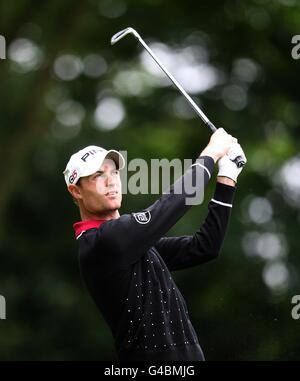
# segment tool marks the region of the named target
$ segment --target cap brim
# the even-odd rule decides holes
[[[117,151],[113,150],[109,150],[104,157],[99,160],[100,161],[94,160],[91,164],[81,175],[80,177],[84,177],[89,176],[100,170],[101,167],[105,159],[109,159],[114,161],[118,170],[119,168],[119,170],[123,169],[125,165],[125,161],[123,156]]]
[[[122,170],[125,166],[125,160],[122,154],[119,152],[115,150],[109,150],[105,157],[111,159],[116,163],[117,169]]]

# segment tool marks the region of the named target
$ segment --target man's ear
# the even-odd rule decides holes
[[[82,199],[81,190],[79,186],[72,184],[68,186],[68,190],[74,199],[77,200]]]

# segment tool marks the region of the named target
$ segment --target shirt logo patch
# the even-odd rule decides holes
[[[134,213],[133,214],[133,215],[136,221],[140,224],[147,224],[151,219],[151,215],[149,211],[146,212]]]

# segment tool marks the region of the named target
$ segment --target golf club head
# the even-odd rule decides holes
[[[111,45],[113,45],[119,41],[121,39],[128,34],[132,34],[137,38],[139,39],[140,37],[136,30],[130,27],[127,27],[127,28],[118,32],[112,36],[111,41]]]

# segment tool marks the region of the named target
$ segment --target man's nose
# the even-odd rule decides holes
[[[116,185],[116,181],[115,177],[111,174],[110,174],[108,175],[107,176],[107,185],[110,187],[112,187]]]

